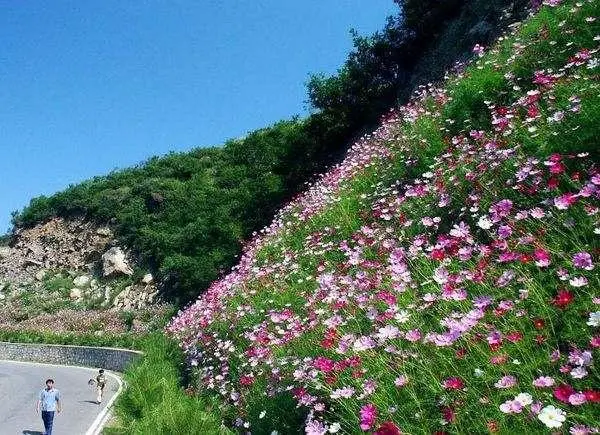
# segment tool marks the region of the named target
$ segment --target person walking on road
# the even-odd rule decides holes
[[[96,378],[97,401],[98,404],[102,403],[103,393],[106,383],[106,377],[103,369],[100,369],[98,374]]]
[[[45,431],[45,435],[52,435],[52,431],[55,412],[60,413],[61,411],[60,393],[58,389],[54,388],[54,379],[46,379],[46,388],[42,389],[39,395],[36,407],[36,411],[39,415],[40,409]]]

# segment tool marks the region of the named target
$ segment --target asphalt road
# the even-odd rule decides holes
[[[103,403],[99,406],[95,401],[95,388],[87,385],[88,379],[96,377],[96,370],[77,367],[57,366],[6,361],[0,360],[0,435],[44,435],[42,419],[35,411],[35,404],[46,379],[51,378],[55,380],[55,388],[60,390],[63,409],[60,414],[55,414],[53,435],[84,435],[92,425],[96,418],[119,388],[117,380],[112,376],[107,376],[107,383],[104,394]]]

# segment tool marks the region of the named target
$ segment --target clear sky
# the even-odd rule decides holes
[[[28,1],[0,0],[0,234],[9,228],[10,211],[22,208],[34,196],[51,193],[89,177],[141,162],[154,155],[197,147],[222,144],[225,140],[293,115],[306,113],[306,83],[309,73],[321,72],[332,73],[342,64],[351,46],[350,27],[362,34],[369,34],[383,27],[387,16],[397,11],[392,0],[135,0],[34,0]]]

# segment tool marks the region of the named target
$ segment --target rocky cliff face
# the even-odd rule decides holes
[[[95,318],[104,330],[119,329],[119,325],[114,325],[115,313],[129,312],[136,313],[149,312],[164,308],[161,303],[157,286],[151,274],[141,268],[126,247],[120,246],[110,226],[101,226],[81,218],[68,219],[55,218],[32,228],[22,228],[16,230],[8,245],[0,247],[0,326],[19,325],[26,328],[49,322],[58,324],[58,329],[90,329],[89,318]],[[135,322],[135,315],[128,315],[121,326],[129,328],[141,326]],[[54,317],[61,320],[54,323]]]

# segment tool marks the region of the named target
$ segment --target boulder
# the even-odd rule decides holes
[[[151,284],[149,283],[153,282],[153,278],[152,274],[148,273],[147,275],[146,273],[142,279],[142,283],[147,284]]]
[[[6,246],[0,246],[0,259],[3,259],[8,257],[9,256],[10,256],[11,251],[10,247]]]
[[[96,230],[96,234],[97,234],[104,237],[110,237],[112,236],[112,232],[110,229],[110,228],[105,227],[101,227]]]
[[[81,288],[85,287],[89,285],[91,281],[91,277],[88,275],[82,275],[75,278],[74,277],[73,283],[76,287]]]
[[[69,295],[71,299],[76,300],[80,300],[82,297],[82,290],[78,288],[72,288]]]
[[[102,255],[103,272],[104,276],[119,274],[132,275],[133,271],[127,262],[126,257],[123,251],[118,247],[112,247]]]
[[[39,281],[43,281],[46,276],[47,272],[47,271],[42,269],[35,273],[35,279]]]

